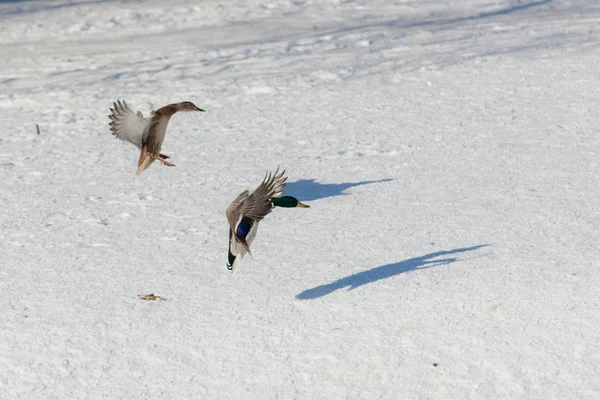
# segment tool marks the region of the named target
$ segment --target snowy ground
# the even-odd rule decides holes
[[[0,274],[0,399],[39,399],[596,399],[600,398],[600,272],[599,127],[600,3],[586,0],[360,1],[79,1],[0,1]],[[253,250],[234,276],[226,269],[227,225],[223,210],[239,192],[260,182],[265,172],[279,165],[288,169],[288,192],[311,205],[311,209],[277,209],[262,222]],[[169,102],[188,100],[209,111],[203,114],[178,114],[173,117],[163,149],[177,166],[171,169],[155,164],[137,178],[137,149],[112,137],[108,128],[108,107],[119,98],[145,113]],[[142,302],[136,294],[160,294],[165,302]]]

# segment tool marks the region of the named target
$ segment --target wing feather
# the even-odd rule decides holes
[[[151,118],[144,118],[141,112],[134,112],[125,101],[118,100],[116,103],[113,103],[114,107],[110,109],[112,114],[108,117],[112,120],[109,124],[113,135],[117,137],[118,139],[132,143],[141,149],[143,143],[148,134],[148,132],[151,122]]]
[[[262,183],[240,203],[240,213],[245,217],[257,222],[263,219],[266,215],[270,213],[273,207],[271,198],[282,195],[287,177],[284,177],[285,170],[279,172],[279,167],[274,174],[267,173]]]
[[[272,198],[283,194],[283,189],[286,183],[287,177],[284,176],[285,170],[279,171],[279,167],[273,174],[268,172],[260,185],[253,191],[244,191],[236,198],[226,210],[226,214],[230,227],[236,238],[249,253],[249,247],[244,238],[239,236],[236,232],[237,226],[243,218],[248,221],[254,226],[272,211]]]

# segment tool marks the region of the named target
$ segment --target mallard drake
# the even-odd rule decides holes
[[[250,246],[254,239],[258,228],[259,222],[276,207],[291,208],[296,207],[309,208],[309,206],[300,202],[296,198],[289,196],[280,197],[283,191],[287,177],[284,176],[285,170],[279,172],[279,167],[274,174],[268,172],[259,187],[242,192],[229,206],[225,212],[230,226],[229,233],[229,244],[227,269],[234,271],[245,254],[250,252]]]
[[[111,131],[118,139],[130,142],[138,147],[141,151],[138,163],[137,176],[145,170],[156,160],[167,166],[173,166],[175,165],[165,160],[169,157],[160,153],[161,147],[165,137],[168,123],[172,115],[177,112],[206,111],[199,108],[192,103],[187,101],[179,103],[170,104],[151,112],[150,118],[144,118],[140,111],[134,112],[125,101],[119,100],[111,110],[109,117],[112,121],[109,123]]]

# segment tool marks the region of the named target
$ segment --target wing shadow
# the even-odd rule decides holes
[[[302,201],[310,201],[343,195],[347,195],[346,190],[353,187],[369,184],[392,181],[391,177],[386,179],[367,181],[351,182],[336,184],[325,184],[317,182],[313,179],[304,179],[293,182],[287,183],[285,187],[285,194],[297,197]]]
[[[328,284],[318,286],[304,291],[298,294],[296,298],[302,300],[314,299],[322,297],[347,286],[348,290],[352,290],[363,285],[392,277],[404,273],[416,270],[424,269],[455,262],[461,260],[454,257],[438,258],[445,256],[472,251],[489,246],[488,244],[484,244],[465,248],[459,248],[447,251],[441,251],[430,253],[420,257],[413,258],[398,262],[377,267],[342,278]]]

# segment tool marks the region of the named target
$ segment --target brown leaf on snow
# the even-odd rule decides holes
[[[153,294],[139,295],[138,293],[138,298],[144,300],[156,300],[161,301],[165,300],[161,297],[159,296],[156,296]]]

